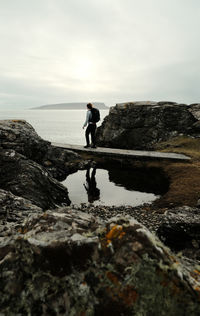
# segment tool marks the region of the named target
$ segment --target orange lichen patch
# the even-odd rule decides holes
[[[194,270],[190,273],[192,277],[196,282],[196,283],[193,287],[195,291],[200,292],[200,271],[196,269]],[[199,294],[200,296],[200,293]]]
[[[18,229],[18,232],[21,234],[25,234],[29,231],[28,230],[27,228],[22,228],[22,227]]]
[[[109,287],[106,289],[107,293],[111,296],[113,300],[122,300],[124,305],[128,305],[128,306],[132,305],[136,301],[138,297],[138,293],[136,291],[134,287],[130,286],[129,285],[124,288],[121,284],[121,283],[117,277],[113,272],[107,270],[106,275],[109,280],[115,287]]]
[[[126,233],[125,232],[121,232],[118,238],[121,239]]]
[[[119,296],[123,301],[125,305],[130,306],[134,303],[135,303],[138,298],[138,294],[136,290],[134,290],[136,289],[130,286],[127,286],[123,291],[119,292]]]
[[[85,311],[81,311],[83,312],[80,312],[80,314],[76,316],[86,316],[86,312]]]
[[[114,225],[116,226],[112,227],[112,229],[106,234],[107,244],[110,244],[113,239],[118,239],[116,238],[121,239],[125,234],[125,232],[123,232],[123,227],[120,225]]]
[[[119,281],[116,275],[109,271],[107,271],[106,274],[107,277],[113,284],[118,285],[119,283]]]
[[[12,120],[12,122],[16,122],[16,123],[20,122],[24,122],[24,120],[17,119],[13,119],[15,120]]]
[[[106,288],[106,290],[108,294],[112,299],[114,301],[120,301],[126,306],[130,306],[135,303],[139,296],[137,292],[134,288],[130,286],[126,286],[125,288],[120,287],[122,286],[118,286],[109,288],[111,287]]]
[[[193,272],[198,275],[200,276],[200,271],[196,269],[193,271]]]
[[[158,274],[161,276],[162,280],[160,283],[164,288],[168,288],[170,291],[172,296],[179,295],[180,295],[182,291],[180,283],[178,278],[174,276],[172,279],[169,279],[169,276],[164,273],[163,272],[158,270]]]

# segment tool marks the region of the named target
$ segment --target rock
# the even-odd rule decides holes
[[[41,162],[42,165],[51,173],[53,177],[60,181],[62,181],[70,174],[78,170],[79,169],[79,165],[82,160],[82,158],[76,153],[72,151],[57,147],[51,146],[49,146]]]
[[[97,141],[99,146],[131,149],[152,150],[155,144],[161,141],[165,141],[170,138],[180,135],[187,135],[195,133],[199,133],[199,129],[194,124],[198,121],[199,113],[197,116],[197,112],[200,112],[200,104],[194,106],[194,105],[189,106],[185,104],[178,104],[174,102],[166,101],[159,102],[137,102],[117,104],[116,106],[111,108],[108,116],[104,120],[102,124],[97,131]]]
[[[11,236],[0,238],[0,303],[2,315],[91,315],[199,315],[199,302],[200,280],[198,267],[192,271],[185,269],[178,259],[158,240],[147,230],[135,220],[129,217],[123,218],[116,217],[111,219],[106,224],[88,214],[66,208],[62,208],[29,217],[21,227],[21,231]]]
[[[30,159],[40,163],[43,159],[43,158],[47,151],[49,146],[50,146],[50,142],[44,140],[40,137],[38,135],[30,124],[23,120],[0,120],[0,146],[5,149],[10,149],[14,150]]]
[[[56,206],[61,204],[69,205],[70,201],[68,195],[68,191],[66,187],[65,187],[56,180],[50,176],[46,169],[35,162],[30,160],[13,150],[4,150],[6,149],[0,151],[0,188],[13,193],[14,195],[23,197],[30,201],[35,205],[44,209],[57,207]]]
[[[189,110],[192,114],[197,120],[200,120],[200,103],[194,103],[196,104],[192,104],[189,106]]]
[[[195,259],[200,260],[200,210],[197,208],[193,208],[185,206],[186,207],[177,208],[167,211],[164,216],[162,220],[162,224],[158,227],[157,233],[158,237],[169,247],[174,251],[179,252],[177,251],[182,251],[182,253],[188,257]]]
[[[74,170],[78,170],[78,164],[81,160],[80,156],[72,151],[66,150],[52,146],[50,142],[44,140],[40,137],[38,135],[34,129],[30,124],[23,120],[0,120],[0,146],[5,149],[11,149],[42,165],[51,172],[52,176],[59,180],[64,180],[69,173],[74,172]]]
[[[30,201],[20,197],[18,197],[14,195],[10,192],[8,192],[4,190],[0,190],[0,237],[5,236],[11,235],[15,232],[16,233],[20,228],[27,216],[40,213],[43,213],[42,209],[31,203]]]

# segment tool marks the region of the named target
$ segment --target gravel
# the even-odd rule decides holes
[[[112,217],[119,215],[123,216],[127,215],[131,216],[139,222],[146,226],[150,231],[155,233],[162,222],[164,214],[163,213],[159,213],[155,210],[152,210],[148,204],[139,207],[125,206],[104,206],[100,205],[96,206],[89,204],[82,203],[81,205],[74,205],[72,206],[73,208],[99,217],[103,220],[105,221]]]

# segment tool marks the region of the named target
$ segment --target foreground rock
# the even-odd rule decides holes
[[[66,187],[65,187],[56,180],[50,176],[46,169],[35,162],[19,154],[13,150],[0,150],[0,188],[10,192],[17,196],[23,197],[30,201],[35,205],[44,209],[57,207],[56,206],[61,204],[69,205],[70,201],[68,195],[68,191]]]
[[[124,315],[199,315],[199,270],[188,271],[178,261],[148,230],[131,218],[112,218],[105,224],[88,214],[66,208],[49,211],[41,215],[30,216],[21,227],[21,231],[11,236],[0,238],[0,288],[1,292],[0,303],[2,315]]]
[[[97,139],[99,146],[118,148],[135,149],[153,149],[153,146],[157,143],[182,134],[185,135],[200,135],[200,104],[187,105],[183,104],[178,104],[174,102],[169,102],[137,102],[118,104],[110,109],[109,115],[104,120],[102,124],[98,129],[97,134]]]
[[[16,196],[9,192],[0,189],[0,237],[5,236],[11,235],[17,232],[21,227],[24,221],[28,216],[41,213],[42,215],[44,211],[40,208],[31,203],[30,201],[20,197]]]

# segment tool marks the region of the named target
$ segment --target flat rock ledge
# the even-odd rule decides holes
[[[130,217],[114,217],[103,223],[99,218],[68,207],[47,211],[46,213],[28,216],[17,232],[7,236],[0,237],[0,297],[1,315],[137,315],[199,315],[200,291],[200,272],[199,267],[189,270],[184,267],[176,256],[142,225]]]
[[[146,101],[139,102],[130,102],[118,104],[114,107],[111,107],[108,116],[106,116],[101,126],[97,130],[97,144],[100,146],[105,147],[127,149],[150,150],[154,150],[154,145],[180,135],[199,136],[200,134],[200,104],[193,104],[189,105],[185,104],[179,104],[175,102],[167,101],[154,102]]]

